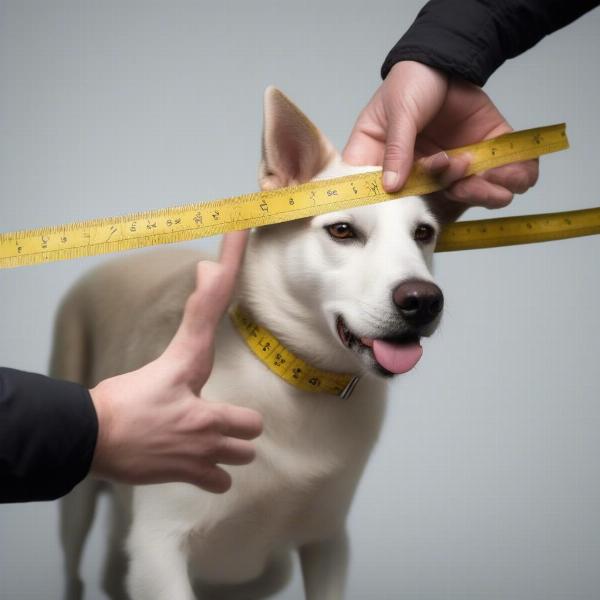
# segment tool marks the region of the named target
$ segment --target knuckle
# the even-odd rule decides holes
[[[196,415],[193,422],[193,429],[199,432],[205,432],[214,429],[214,423],[212,415],[206,411],[202,411]]]
[[[210,411],[212,416],[213,424],[216,429],[221,430],[227,423],[227,411],[229,407],[224,404],[215,404],[213,403],[210,407]]]
[[[409,87],[404,87],[401,94],[395,93],[390,112],[390,121],[394,122],[395,124],[404,128],[412,127],[417,118],[420,113],[420,102],[419,98],[423,95],[424,89],[421,84],[413,80]]]
[[[212,463],[216,460],[222,451],[223,444],[220,435],[208,433],[203,435],[200,446],[199,455],[202,458]]]
[[[405,146],[397,142],[387,142],[385,150],[385,157],[384,162],[387,164],[391,162],[399,161],[406,158],[408,154],[407,149]]]
[[[217,412],[209,408],[204,407],[197,415],[195,424],[198,431],[208,434],[208,433],[217,431],[220,426],[221,420]]]
[[[216,462],[220,455],[221,451],[221,446],[217,440],[213,439],[206,442],[202,452],[202,457],[212,463]]]

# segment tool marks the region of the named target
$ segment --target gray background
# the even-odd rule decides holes
[[[600,416],[598,360],[600,325],[597,317],[599,237],[543,245],[439,255],[436,268],[447,299],[447,314],[437,337],[427,342],[424,360],[392,387],[387,425],[356,497],[350,521],[353,552],[348,598],[465,599],[592,599],[600,597]],[[387,51],[412,20],[423,1],[249,2],[62,2],[0,1],[0,231],[34,227],[254,191],[264,88],[272,82],[286,91],[341,148],[359,111],[378,85],[378,69]],[[501,68],[485,88],[516,129],[567,120],[572,150],[543,159],[540,184],[503,211],[504,215],[588,207],[600,204],[598,192],[600,12],[596,11]],[[53,313],[69,284],[102,258],[0,272],[0,365],[43,372],[47,366]],[[59,598],[61,583],[56,503],[0,507],[0,598]],[[85,556],[85,575],[91,585],[88,599],[104,598],[97,588],[105,519],[104,505]],[[297,570],[292,585],[279,599],[301,598],[301,584]],[[468,217],[491,216],[480,208]],[[216,239],[203,244],[214,249]]]

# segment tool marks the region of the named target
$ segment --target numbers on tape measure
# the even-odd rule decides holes
[[[372,194],[375,195],[379,195],[380,193],[379,184],[375,181],[373,181],[369,184],[369,188]]]
[[[295,187],[244,195],[202,204],[193,204],[121,217],[102,219],[58,227],[43,228],[0,235],[0,267],[10,267],[124,250],[165,243],[189,240],[234,230],[282,222],[405,196],[426,194],[439,189],[439,182],[416,165],[411,172],[406,184],[399,194],[389,195],[382,188],[380,171],[373,171],[330,180],[315,181]],[[468,152],[472,158],[470,174],[511,162],[532,158],[569,147],[563,124],[507,134],[494,139],[447,151],[452,156]]]

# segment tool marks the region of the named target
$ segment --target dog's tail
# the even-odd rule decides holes
[[[83,596],[83,585],[79,573],[83,548],[93,521],[98,497],[102,487],[100,482],[88,477],[60,501],[60,537],[63,550],[65,581],[64,600],[80,600]],[[56,317],[49,374],[56,378],[72,381],[90,387],[90,354],[91,346],[84,316],[85,304],[79,296],[77,287],[64,300]]]

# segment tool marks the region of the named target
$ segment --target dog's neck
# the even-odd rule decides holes
[[[252,318],[258,324],[266,328],[287,348],[308,363],[320,369],[360,375],[365,371],[360,362],[342,347],[332,333],[321,312],[315,305],[309,291],[302,295],[292,290],[286,280],[280,254],[281,250],[279,245],[270,243],[268,235],[253,234],[250,239],[243,267],[240,274],[237,293],[237,302]]]

